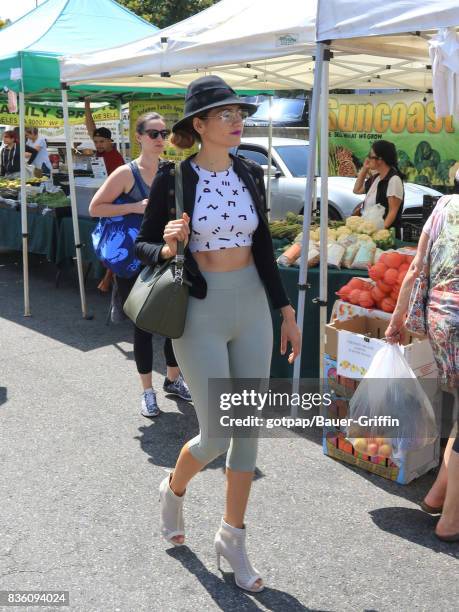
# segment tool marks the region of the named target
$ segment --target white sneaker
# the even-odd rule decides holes
[[[156,395],[155,391],[151,389],[143,392],[141,400],[141,414],[146,417],[153,418],[151,417],[156,417],[160,414],[160,410],[157,404]]]

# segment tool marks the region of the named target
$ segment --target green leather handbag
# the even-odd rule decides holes
[[[139,275],[124,305],[124,312],[133,322],[136,326],[145,331],[174,339],[182,336],[185,325],[190,283],[187,279],[184,263],[184,242],[177,242],[177,255],[159,265],[145,267]],[[180,161],[175,168],[175,197],[176,219],[181,218],[183,213],[183,187]]]

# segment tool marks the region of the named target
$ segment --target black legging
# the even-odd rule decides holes
[[[134,325],[134,355],[137,369],[140,374],[149,374],[153,368],[153,353],[152,334],[142,330]],[[116,281],[119,295],[121,299],[121,303],[124,304],[137,277],[126,279],[127,278],[116,277]],[[164,345],[164,353],[167,367],[178,367],[174,353],[171,340],[166,337]]]

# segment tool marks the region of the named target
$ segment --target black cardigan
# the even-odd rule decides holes
[[[266,215],[266,200],[263,169],[253,162],[231,155],[234,170],[247,187],[258,212],[259,224],[253,235],[252,252],[256,268],[265,287],[273,308],[278,309],[290,303],[281,280],[274,254],[271,236]],[[169,220],[175,218],[175,171],[173,162],[164,162],[160,164],[152,186],[140,231],[136,240],[135,254],[145,265],[154,265],[161,261],[160,253],[165,243],[163,239],[164,229]],[[196,194],[196,186],[199,179],[190,162],[191,157],[182,162],[182,170],[184,201],[184,211],[192,218]],[[190,295],[202,299],[206,297],[207,285],[191,252],[185,248],[185,266],[191,282]]]
[[[389,212],[389,204],[387,194],[389,180],[394,176],[400,176],[400,173],[394,168],[390,168],[389,172],[384,178],[379,181],[377,188],[376,203],[380,204],[385,208],[385,212],[383,216],[384,220],[386,218]],[[396,231],[396,236],[398,239],[401,237],[402,217],[404,205],[404,195],[396,216],[392,224]],[[365,181],[365,192],[367,194],[374,180],[380,175],[376,174]]]

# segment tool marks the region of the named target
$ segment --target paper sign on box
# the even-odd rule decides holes
[[[337,375],[355,379],[363,379],[373,358],[380,348],[385,347],[385,342],[379,339],[369,338],[347,331],[341,331],[338,335],[337,366]]]

